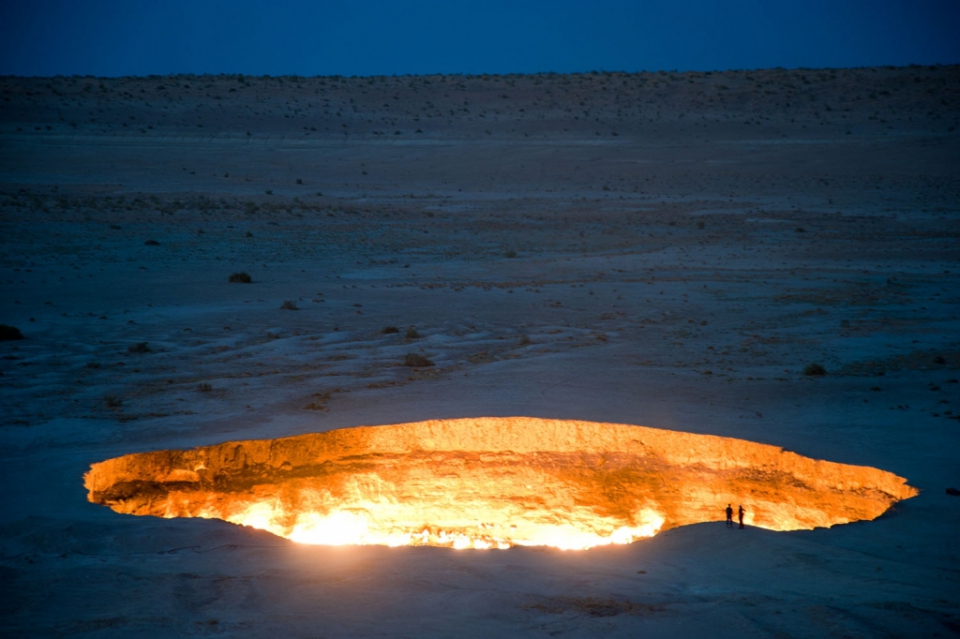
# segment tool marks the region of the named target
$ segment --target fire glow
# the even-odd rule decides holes
[[[359,427],[271,440],[236,441],[201,448],[132,454],[94,464],[84,478],[89,501],[132,515],[215,518],[264,530],[300,543],[330,545],[371,544],[392,546],[421,545],[483,549],[520,545],[580,549],[609,544],[626,544],[673,527],[721,519],[727,503],[746,505],[746,524],[774,530],[808,529],[876,518],[896,502],[918,494],[903,478],[882,470],[811,459],[771,446],[742,440],[625,425],[515,417],[458,419],[375,427]]]

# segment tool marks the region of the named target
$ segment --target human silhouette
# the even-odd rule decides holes
[[[726,511],[726,525],[729,529],[733,527],[733,522],[732,518],[733,514],[732,504],[728,504]]]
[[[740,529],[744,529],[744,520],[745,510],[741,503],[738,510],[739,526]]]

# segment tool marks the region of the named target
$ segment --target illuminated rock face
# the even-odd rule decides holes
[[[516,417],[460,419],[340,430],[278,439],[230,442],[201,448],[132,454],[94,464],[84,478],[89,500],[122,513],[168,517],[207,517],[260,528],[299,542],[326,544],[430,545],[481,548],[539,544],[571,549],[630,542],[676,526],[723,519],[727,503],[746,506],[746,524],[776,530],[807,529],[876,518],[896,502],[918,494],[902,477],[878,469],[809,459],[776,447],[735,439],[624,425]]]

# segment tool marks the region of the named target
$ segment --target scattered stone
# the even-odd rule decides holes
[[[152,352],[149,347],[147,342],[139,342],[129,346],[127,350],[128,353],[135,354],[149,353]]]
[[[427,367],[434,366],[434,362],[416,353],[409,353],[405,355],[404,365],[410,367]]]

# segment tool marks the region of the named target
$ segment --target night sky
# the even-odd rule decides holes
[[[360,2],[237,0],[83,0],[0,0],[0,75],[135,75],[181,73],[241,73],[257,75],[386,75],[444,73],[506,73],[668,70],[709,70],[778,67],[840,67],[960,63],[960,0],[805,0],[801,2],[676,0],[655,2],[539,0],[527,1],[458,2],[375,0]]]

